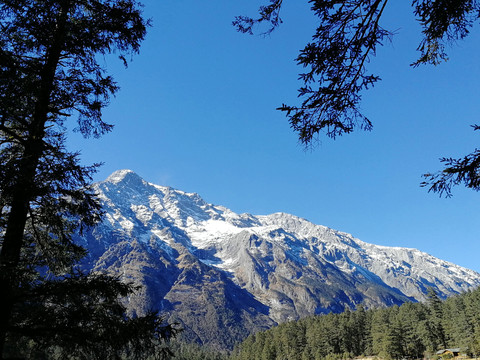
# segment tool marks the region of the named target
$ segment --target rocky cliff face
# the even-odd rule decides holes
[[[91,253],[83,266],[96,271],[106,271],[143,287],[128,300],[131,313],[141,313],[153,307],[167,313],[171,321],[178,320],[184,325],[186,338],[222,348],[231,348],[234,341],[239,341],[252,332],[267,328],[277,323],[313,314],[336,312],[362,304],[367,307],[389,306],[411,300],[423,300],[428,287],[433,287],[443,297],[462,292],[480,285],[480,274],[433,257],[414,249],[377,246],[360,241],[347,234],[314,224],[292,215],[280,213],[263,216],[235,213],[224,207],[207,204],[198,195],[148,183],[129,170],[120,170],[95,186],[107,214],[102,224],[78,240]]]

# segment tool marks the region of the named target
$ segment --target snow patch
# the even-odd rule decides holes
[[[210,243],[217,243],[221,242],[230,237],[244,230],[243,228],[239,228],[234,225],[224,221],[211,219],[209,220],[200,222],[196,222],[194,226],[187,228],[186,231],[192,241],[192,245],[198,248],[203,248],[207,247]]]
[[[152,219],[153,213],[151,210],[144,205],[135,205],[131,204],[131,209],[135,214],[137,219],[139,219],[145,226]]]
[[[111,174],[106,180],[108,182],[112,182],[110,183],[116,184],[120,182],[124,179],[126,175],[131,174],[135,174],[132,170],[126,169],[122,169],[124,170],[118,170]]]

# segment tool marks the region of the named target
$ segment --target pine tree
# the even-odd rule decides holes
[[[296,62],[305,68],[305,72],[299,75],[304,84],[299,90],[299,97],[303,99],[299,106],[283,105],[278,109],[285,112],[294,131],[298,134],[300,141],[306,145],[311,144],[319,133],[324,132],[329,138],[350,133],[357,128],[368,130],[372,129],[372,122],[362,114],[359,107],[363,91],[372,87],[381,79],[367,70],[367,66],[379,47],[392,38],[394,32],[382,27],[382,17],[390,0],[363,0],[343,1],[317,0],[311,2],[311,10],[319,20],[311,41],[300,51]],[[466,37],[469,33],[469,29],[480,17],[480,4],[471,0],[412,0],[413,14],[420,23],[422,30],[422,38],[418,46],[419,58],[412,66],[423,64],[431,64],[436,65],[446,60],[445,44]],[[267,4],[260,7],[258,17],[238,16],[233,23],[238,31],[252,34],[257,26],[267,25],[266,33],[271,32],[283,22],[280,16],[282,6],[286,3],[282,0],[270,0]]]
[[[478,309],[480,308],[480,288],[470,293],[467,293],[465,297],[465,309],[467,318],[473,329],[470,340],[469,351],[477,358],[480,354],[480,313]]]
[[[31,338],[37,348],[53,350],[52,343],[56,341],[74,350],[77,345],[89,350],[90,336],[98,338],[97,351],[103,345],[125,344],[125,349],[141,350],[142,346],[168,337],[173,329],[159,326],[159,319],[151,314],[144,318],[127,320],[122,312],[120,297],[133,290],[114,279],[78,274],[74,269],[75,262],[85,256],[85,250],[72,242],[72,233],[94,225],[100,219],[101,209],[89,185],[96,166],[86,167],[79,165],[78,154],[65,149],[65,123],[71,116],[78,116],[77,129],[85,136],[100,136],[112,128],[102,120],[102,111],[118,88],[115,82],[98,63],[98,57],[116,51],[126,65],[126,55],[137,52],[145,34],[147,25],[135,0],[58,0],[46,1],[24,0],[2,0],[0,4],[0,203],[0,291],[2,303],[0,307],[0,359],[4,353],[5,341]],[[35,324],[26,315],[39,316],[50,328]],[[85,331],[67,322],[75,320],[74,324],[85,325]],[[104,336],[108,328],[111,336]],[[134,333],[138,340],[131,338]]]
[[[429,288],[427,295],[427,308],[428,310],[427,327],[429,331],[429,335],[431,350],[438,350],[438,348],[447,348],[447,340],[443,324],[444,317],[443,314],[443,305],[442,301],[438,296],[436,292],[433,288]]]
[[[318,19],[318,26],[310,41],[300,52],[296,60],[306,71],[298,76],[304,83],[298,90],[299,98],[304,99],[300,105],[289,105],[283,104],[277,109],[285,112],[292,129],[297,133],[300,141],[306,146],[311,146],[322,132],[328,137],[335,138],[341,135],[350,133],[357,129],[368,130],[373,128],[372,121],[360,111],[360,103],[365,91],[372,87],[380,80],[380,76],[371,73],[367,68],[371,58],[375,56],[378,48],[393,38],[394,32],[382,27],[382,16],[389,3],[394,2],[387,0],[359,0],[347,1],[316,0],[310,2],[312,11]],[[419,58],[411,65],[416,67],[422,64],[430,64],[437,65],[448,59],[445,49],[447,44],[451,44],[469,35],[471,27],[480,20],[480,3],[472,0],[413,0],[411,4],[413,9],[413,14],[421,26],[421,40],[418,46]],[[462,158],[443,157],[439,160],[445,165],[442,171],[424,174],[425,181],[421,185],[440,195],[451,196],[451,187],[461,184],[476,191],[480,190],[480,150],[476,149]],[[267,4],[260,7],[258,17],[238,16],[233,23],[239,32],[253,34],[256,26],[267,25],[266,33],[270,33],[283,22],[280,16],[281,9],[285,2],[281,0],[270,0]],[[474,130],[480,130],[480,125],[474,124]]]
[[[387,355],[386,349],[387,337],[387,332],[390,325],[390,320],[389,313],[390,309],[382,309],[374,312],[372,319],[371,325],[372,349],[372,353],[381,357],[386,357]]]
[[[444,328],[448,342],[450,347],[460,348],[464,351],[468,352],[471,347],[474,331],[473,325],[467,315],[466,307],[465,305],[464,296],[453,296],[445,301],[443,305],[444,312],[444,316],[447,320],[444,324]]]
[[[271,331],[270,331],[266,333],[264,344],[261,354],[260,359],[263,360],[275,360],[276,358],[276,349],[273,340],[273,335]]]

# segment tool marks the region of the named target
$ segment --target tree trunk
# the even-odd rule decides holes
[[[70,7],[70,0],[62,1],[62,5],[57,17],[58,21],[52,44],[46,51],[45,63],[41,72],[39,90],[33,116],[26,139],[22,156],[12,193],[12,199],[0,255],[0,293],[2,297],[2,303],[0,307],[0,359],[3,359],[3,355],[6,337],[19,283],[16,273],[20,258],[24,234],[30,203],[35,197],[35,178],[38,165],[44,151],[45,126],[48,118],[50,99],[54,85],[55,74],[64,45],[66,24]]]

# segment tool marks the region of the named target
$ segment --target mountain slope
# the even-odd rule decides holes
[[[85,267],[118,275],[143,287],[129,302],[130,311],[141,313],[150,308],[159,308],[184,325],[186,338],[222,348],[232,348],[234,339],[240,340],[250,333],[284,321],[314,314],[342,311],[345,307],[354,308],[360,303],[369,308],[403,303],[408,300],[424,300],[427,287],[433,287],[443,297],[462,292],[480,285],[480,274],[433,257],[414,249],[377,246],[363,242],[347,234],[318,225],[292,215],[280,213],[263,216],[235,213],[224,207],[207,204],[198,195],[148,183],[129,170],[120,170],[95,186],[106,212],[105,221],[91,232],[78,239],[90,252]]]

